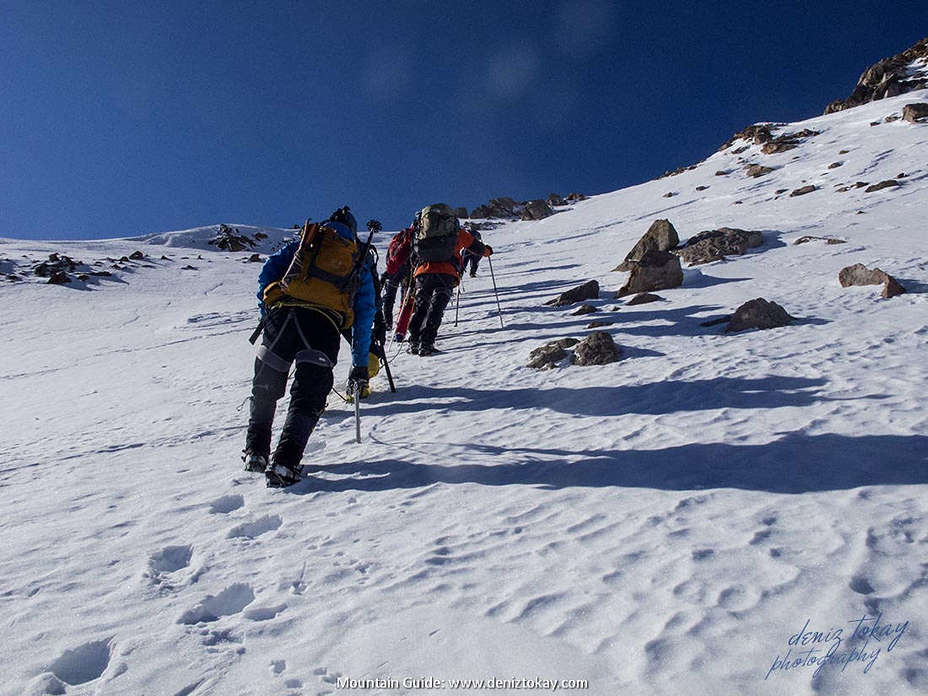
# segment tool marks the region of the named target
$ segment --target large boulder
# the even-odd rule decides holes
[[[563,293],[557,297],[545,303],[546,305],[563,306],[590,299],[599,299],[600,286],[596,280],[591,280],[587,282]]]
[[[521,218],[523,221],[528,220],[540,220],[548,217],[554,214],[552,208],[544,200],[539,199],[526,202],[522,210]]]
[[[723,227],[719,229],[700,233],[689,239],[685,246],[672,251],[689,265],[697,265],[721,259],[728,255],[742,255],[749,249],[763,245],[763,237],[762,232]]]
[[[618,292],[617,297],[623,297],[630,294],[635,294],[678,287],[683,284],[683,274],[679,257],[667,251],[649,250],[633,267],[626,283]]]
[[[917,61],[921,62],[928,58],[928,38],[924,38],[912,47],[895,56],[884,59],[871,66],[861,75],[855,88],[848,98],[835,100],[826,107],[825,114],[831,113],[854,107],[873,101],[928,87],[928,77],[925,72],[911,69]]]
[[[555,207],[564,206],[568,204],[566,200],[563,197],[556,193],[552,193],[547,196],[546,201],[550,206]]]
[[[728,333],[749,329],[769,329],[790,325],[794,319],[783,307],[776,303],[760,298],[756,298],[741,305],[730,318],[728,325],[724,331]]]
[[[580,366],[601,365],[616,362],[621,356],[621,349],[614,342],[609,332],[594,331],[576,346],[572,358],[572,363]]]
[[[902,114],[902,118],[912,123],[918,123],[923,119],[928,118],[928,103],[914,103],[904,106]]]
[[[652,250],[667,251],[679,245],[679,238],[676,230],[670,221],[666,219],[659,219],[654,221],[646,232],[626,256],[623,262],[613,270],[618,271],[630,271],[634,265],[643,257],[646,252]]]
[[[869,269],[864,265],[859,263],[844,268],[839,272],[838,279],[842,287],[873,285],[884,285],[881,296],[887,299],[906,292],[905,288],[893,277],[878,268]]]

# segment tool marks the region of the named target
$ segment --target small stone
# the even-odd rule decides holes
[[[706,190],[710,187],[705,185],[700,185],[695,188],[696,191],[699,192]]]
[[[257,262],[261,262],[262,258],[259,254],[255,253],[250,256],[247,260],[247,262],[251,262],[252,263]]]
[[[838,154],[840,155],[847,154],[851,151],[850,150],[844,149],[842,150],[840,150]]]
[[[636,305],[649,303],[657,301],[662,301],[665,299],[658,295],[651,293],[639,293],[627,302],[626,305]]]
[[[661,197],[669,198],[674,196],[677,194],[674,192],[668,192],[662,195],[664,196]]]
[[[817,190],[817,187],[813,185],[807,185],[794,190],[790,193],[790,197],[794,197],[798,196],[805,195],[814,191]]]
[[[545,303],[546,305],[563,306],[589,299],[598,299],[600,290],[597,280],[591,280],[587,282],[563,293],[557,297]]]
[[[774,171],[773,168],[757,164],[752,164],[745,168],[745,171],[748,176],[755,178],[768,174]]]
[[[188,264],[188,265],[183,266],[181,270],[198,270],[198,268],[194,266]]]
[[[892,188],[902,186],[899,182],[894,179],[889,179],[867,187],[865,191],[867,193],[874,192],[888,188]]]
[[[567,357],[566,349],[578,344],[580,340],[573,338],[566,338],[553,341],[531,351],[528,367],[535,369],[546,369],[556,367],[559,362]]]
[[[775,191],[775,195],[780,195],[788,191],[788,189],[778,189]]]
[[[141,260],[145,258],[145,256],[143,252],[136,250],[138,251],[135,251],[129,255],[129,259],[134,260]]]
[[[730,170],[719,170],[715,172],[715,176],[726,176],[730,174]]]
[[[837,161],[828,165],[829,170],[830,169],[834,169],[843,166],[844,162],[842,161]]]
[[[584,315],[597,312],[597,308],[589,304],[583,304],[575,311],[570,314],[573,316],[577,316]]]

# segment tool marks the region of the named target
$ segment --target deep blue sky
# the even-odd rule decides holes
[[[759,120],[794,120],[820,114],[830,100],[848,95],[867,65],[907,48],[928,33],[928,3],[921,1],[611,2],[596,0],[513,2],[346,2],[80,1],[0,1],[0,237],[73,238],[125,236],[224,222],[287,226],[349,203],[361,221],[375,215],[390,229],[406,224],[417,207],[436,201],[472,208],[494,196],[541,197],[553,191],[599,193],[630,185],[707,156],[740,127]]]

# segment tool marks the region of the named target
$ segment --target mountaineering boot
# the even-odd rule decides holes
[[[418,356],[429,356],[441,353],[441,351],[435,348],[434,344],[423,344],[418,351]]]
[[[264,473],[267,468],[268,462],[268,456],[253,452],[245,451],[243,452],[244,470],[246,471],[258,473]]]
[[[408,344],[407,351],[409,354],[418,355],[420,351],[418,345],[410,340]]]
[[[265,473],[267,487],[272,488],[284,488],[299,482],[301,479],[301,473],[302,467],[298,464],[296,468],[281,464],[272,464]]]

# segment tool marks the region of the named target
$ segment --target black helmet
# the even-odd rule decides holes
[[[336,210],[329,216],[328,220],[334,222],[338,222],[347,226],[351,231],[353,235],[357,236],[357,224],[356,220],[350,211],[349,205]]]

